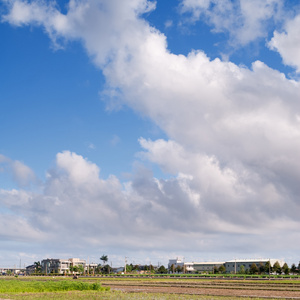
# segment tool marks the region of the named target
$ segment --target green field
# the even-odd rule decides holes
[[[229,296],[202,295],[194,293],[195,289],[205,290],[215,289],[222,291],[230,290],[234,291],[241,290],[262,289],[260,290],[296,292],[300,291],[300,280],[262,281],[258,282],[241,280],[237,281],[221,280],[207,280],[201,279],[193,280],[183,279],[139,278],[80,278],[75,280],[70,277],[41,277],[27,276],[15,278],[15,277],[4,276],[0,278],[0,299],[102,299],[143,299],[147,300],[154,299],[206,299],[210,300],[215,299],[220,300],[227,299],[250,299],[244,296],[243,298],[239,297]],[[164,292],[155,292],[154,288],[165,288]],[[251,299],[267,299],[266,298],[256,298],[251,295]],[[179,288],[183,288],[182,292],[175,292]],[[124,292],[124,288],[130,288]],[[269,299],[276,299],[271,297],[266,297]],[[115,287],[111,290],[109,286]],[[123,291],[114,289],[123,289]],[[280,299],[287,299],[282,297]]]

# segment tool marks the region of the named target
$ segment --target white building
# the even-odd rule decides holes
[[[69,272],[71,266],[82,266],[85,271],[86,265],[86,261],[78,258],[62,259],[55,259],[49,258],[41,261],[42,274],[43,273],[47,273],[47,274],[51,273],[55,273],[64,274]]]

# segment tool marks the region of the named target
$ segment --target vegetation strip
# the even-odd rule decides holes
[[[79,282],[73,281],[65,281],[67,280],[59,281],[50,281],[52,280],[44,281],[34,281],[12,280],[4,280],[0,279],[0,293],[14,293],[37,292],[46,292],[67,291],[71,291],[78,290],[76,291],[93,290],[99,291],[102,290],[109,290],[109,287],[103,287],[98,283],[90,283],[78,281]]]

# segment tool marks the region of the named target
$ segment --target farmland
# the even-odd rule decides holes
[[[74,280],[70,278],[54,277],[0,277],[0,299],[146,299],[239,299],[274,299],[300,299],[300,279],[262,280],[240,279],[204,279],[170,278],[135,278],[121,277],[81,278]]]

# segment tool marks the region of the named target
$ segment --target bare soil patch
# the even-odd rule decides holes
[[[180,294],[193,295],[199,295],[231,297],[265,298],[270,299],[300,299],[300,282],[296,286],[293,284],[271,284],[268,287],[268,282],[261,284],[256,284],[255,282],[246,284],[242,282],[238,282],[234,283],[230,282],[220,284],[211,282],[210,287],[208,282],[204,283],[203,282],[195,283],[181,281],[177,282],[174,279],[174,282],[164,282],[154,281],[156,282],[147,281],[129,282],[131,281],[102,282],[102,285],[106,285],[110,286],[112,290],[117,290],[129,293],[137,293],[141,292],[146,293]]]

